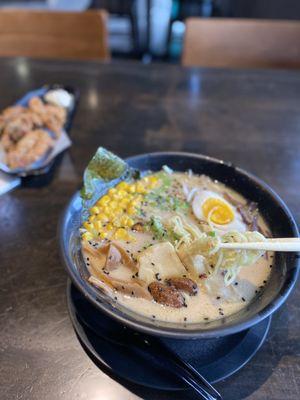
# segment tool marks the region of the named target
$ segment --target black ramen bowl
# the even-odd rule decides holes
[[[60,243],[63,260],[68,273],[74,284],[95,307],[119,322],[132,328],[149,334],[179,339],[196,338],[213,338],[235,333],[246,329],[256,324],[273,313],[285,302],[297,279],[299,266],[298,254],[293,253],[277,253],[274,259],[270,277],[263,290],[259,292],[250,304],[239,312],[219,320],[187,324],[156,321],[136,313],[115,302],[112,298],[89,284],[87,280],[89,274],[81,255],[79,229],[80,225],[81,201],[78,192],[72,198],[64,213],[60,226]],[[126,160],[133,167],[143,171],[149,170],[158,171],[164,164],[177,171],[185,171],[189,169],[198,174],[205,174],[223,183],[241,194],[248,200],[257,202],[260,212],[267,223],[274,237],[297,237],[299,234],[296,223],[287,207],[277,194],[267,185],[259,179],[247,172],[222,161],[205,156],[188,153],[172,152],[161,152],[135,156]]]

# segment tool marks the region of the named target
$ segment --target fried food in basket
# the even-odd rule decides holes
[[[42,121],[44,126],[50,130],[55,133],[56,137],[60,136],[63,126],[66,120],[66,110],[63,108],[58,106],[45,104],[37,97],[33,97],[29,102],[29,109],[40,117]]]
[[[41,129],[37,129],[29,132],[20,139],[14,147],[9,150],[6,157],[7,164],[12,168],[21,168],[31,164],[37,161],[44,155],[53,147],[54,141],[52,140],[47,132]]]
[[[27,107],[18,106],[18,105],[6,108],[0,115],[0,145],[6,154],[6,163],[11,168],[20,168],[25,167],[37,161],[42,157],[54,146],[55,140],[59,138],[61,134],[66,121],[67,113],[66,109],[58,105],[44,103],[39,97],[33,97],[29,102]],[[50,130],[54,137],[52,140]]]

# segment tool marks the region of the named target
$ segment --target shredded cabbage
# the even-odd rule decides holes
[[[220,244],[225,242],[257,242],[265,240],[264,236],[258,232],[246,232],[242,233],[235,231],[225,233],[222,237],[218,236],[213,237],[204,233],[200,238],[190,243],[185,242],[185,247],[180,249],[181,253],[185,254],[194,255],[199,254],[205,257],[206,263],[206,268],[209,275],[214,275],[221,270],[225,271],[224,280],[226,286],[230,285],[235,280],[237,275],[242,267],[254,264],[265,252],[261,250],[236,250],[220,248]]]
[[[233,231],[226,233],[222,236],[217,235],[214,231],[207,234],[201,231],[196,227],[186,222],[185,219],[179,216],[174,216],[169,222],[176,237],[175,248],[178,252],[181,259],[187,259],[191,260],[195,255],[202,255],[205,259],[205,265],[207,273],[211,276],[222,270],[225,272],[224,281],[226,286],[230,285],[234,280],[242,267],[254,264],[264,253],[264,251],[258,250],[240,250],[224,249],[220,247],[221,243],[236,242],[257,242],[265,240],[264,236],[258,232],[246,232],[242,233],[237,231]]]

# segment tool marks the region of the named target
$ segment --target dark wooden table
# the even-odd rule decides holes
[[[258,175],[267,182],[284,198],[299,223],[300,217],[299,193],[300,173],[300,72],[247,71],[200,69],[182,69],[178,66],[125,64],[102,65],[97,63],[56,62],[21,60],[0,60],[1,89],[0,108],[8,106],[27,91],[47,83],[62,83],[78,87],[81,92],[81,99],[72,130],[73,146],[55,172],[54,178],[48,185],[38,188],[23,188],[0,197],[0,400],[24,399],[45,400],[133,400],[139,397],[150,400],[171,399],[193,399],[192,394],[163,393],[114,380],[96,367],[82,349],[73,331],[66,309],[66,275],[60,261],[56,235],[58,218],[71,195],[80,186],[83,169],[98,146],[102,145],[123,156],[158,150],[182,150],[203,153],[230,161]],[[295,400],[300,398],[300,317],[299,313],[300,291],[298,286],[287,302],[274,317],[268,339],[255,357],[239,372],[227,380],[216,385],[228,400],[248,399],[255,400]]]

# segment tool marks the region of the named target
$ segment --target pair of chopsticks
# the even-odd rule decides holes
[[[221,243],[219,247],[225,249],[250,250],[274,251],[285,252],[300,252],[300,238],[276,238],[272,239],[267,239],[261,242],[245,242]]]
[[[199,395],[199,398],[206,400],[222,400],[222,396],[218,392],[192,365],[185,361],[172,351],[161,341],[153,336],[151,336],[134,331],[130,328],[124,327],[118,330],[114,330],[103,326],[99,329],[95,329],[95,327],[88,322],[87,314],[83,316],[81,316],[83,323],[97,335],[106,341],[132,349],[138,348],[147,353],[150,353],[156,357],[161,363],[166,371],[174,374],[184,382]]]

